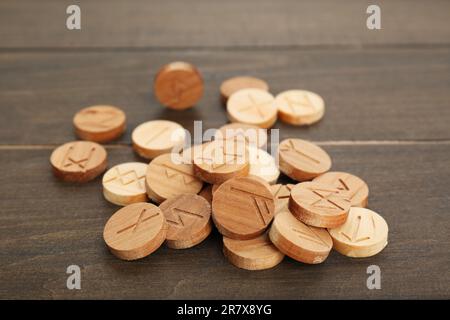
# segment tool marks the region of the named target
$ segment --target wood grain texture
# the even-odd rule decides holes
[[[340,45],[421,44],[450,43],[450,23],[448,17],[450,2],[443,0],[438,0],[431,2],[416,0],[382,0],[375,2],[382,8],[382,29],[378,31],[368,30],[366,26],[366,9],[374,1],[364,0],[344,0],[340,1],[328,0],[313,1],[303,0],[236,0],[213,2],[208,0],[162,1],[136,0],[132,6],[125,0],[77,1],[82,10],[82,29],[78,31],[68,31],[65,25],[67,5],[75,3],[71,1],[42,0],[38,2],[30,0],[23,1],[5,0],[0,2],[0,36],[2,47],[63,47],[67,48],[86,47],[186,47],[274,46]]]
[[[236,298],[344,298],[450,298],[448,253],[450,249],[448,226],[450,222],[448,186],[450,182],[449,145],[423,144],[418,145],[356,146],[338,146],[324,147],[334,159],[334,169],[353,173],[366,181],[371,189],[370,208],[381,214],[389,225],[389,244],[379,255],[365,259],[350,259],[333,251],[323,264],[316,266],[303,265],[287,258],[274,269],[255,273],[237,269],[227,262],[221,251],[221,238],[216,231],[206,240],[192,249],[177,251],[162,247],[147,258],[131,263],[118,260],[105,247],[101,235],[107,219],[119,208],[102,199],[100,178],[83,185],[66,184],[53,177],[47,161],[52,149],[34,150],[1,150],[0,164],[2,168],[0,200],[2,204],[0,219],[0,298]],[[71,264],[80,264],[82,275],[82,290],[66,290],[66,267]],[[366,286],[366,268],[373,263],[381,267],[382,273],[382,290],[368,290]],[[111,166],[127,161],[138,160],[131,148],[108,148]]]
[[[265,50],[195,51],[81,52],[0,52],[0,144],[61,144],[76,138],[71,129],[73,115],[83,106],[104,103],[121,106],[127,115],[127,130],[118,142],[131,143],[131,130],[144,121],[162,119],[174,120],[193,132],[193,121],[202,118],[204,129],[217,128],[226,123],[226,113],[220,101],[219,87],[222,81],[232,76],[248,72],[267,80],[274,94],[292,88],[305,88],[318,93],[324,98],[327,110],[323,119],[313,126],[304,128],[293,127],[278,121],[274,126],[281,129],[280,138],[296,137],[317,141],[342,140],[450,140],[450,127],[447,120],[450,116],[450,96],[448,92],[450,85],[450,49],[337,49],[326,50]],[[195,64],[203,74],[205,85],[205,95],[195,108],[181,112],[165,109],[154,99],[152,91],[152,79],[160,66],[176,59],[182,59]]]

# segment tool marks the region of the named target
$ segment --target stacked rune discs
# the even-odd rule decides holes
[[[326,104],[318,94],[305,90],[287,90],[275,96],[269,92],[269,85],[264,80],[248,76],[229,78],[220,87],[221,100],[226,104],[229,122],[217,130],[212,141],[185,147],[185,141],[188,134],[180,124],[167,120],[153,120],[142,123],[133,130],[131,137],[133,150],[144,160],[114,164],[107,172],[107,151],[99,144],[118,139],[126,129],[126,116],[122,110],[114,106],[98,105],[82,109],[73,118],[76,136],[85,141],[74,141],[61,145],[53,151],[50,161],[55,176],[68,182],[88,182],[106,171],[102,179],[104,199],[120,207],[104,225],[103,238],[111,253],[124,261],[146,258],[164,244],[171,249],[186,249],[201,244],[215,228],[223,236],[223,255],[235,266],[249,270],[260,270],[274,267],[282,261],[285,255],[297,261],[309,264],[317,264],[325,261],[333,248],[341,254],[356,258],[373,256],[384,249],[388,241],[388,227],[386,221],[374,211],[367,209],[369,188],[361,178],[346,172],[330,171],[333,162],[326,151],[314,143],[296,138],[289,138],[280,142],[275,157],[267,151],[268,131],[278,119],[294,126],[312,125],[323,117]],[[195,106],[203,94],[203,82],[201,74],[194,65],[184,62],[173,62],[162,67],[154,79],[154,93],[157,100],[167,108],[182,110]],[[276,184],[281,174],[290,178],[292,183]]]

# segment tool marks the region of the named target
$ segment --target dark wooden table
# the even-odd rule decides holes
[[[82,31],[70,31],[65,28],[66,8],[72,1],[26,1],[2,0],[0,6],[0,298],[234,298],[328,298],[450,298],[450,1],[376,1],[382,7],[382,30],[372,32],[366,28],[366,8],[371,2],[358,0],[334,1],[205,0],[163,1],[76,1],[82,9]],[[240,74],[251,74],[268,80],[273,93],[292,88],[307,88],[323,95],[327,105],[325,119],[311,128],[296,128],[277,122],[281,138],[294,137],[309,139],[322,145],[333,157],[333,169],[349,171],[365,179],[370,187],[370,207],[384,216],[390,227],[388,247],[379,255],[364,259],[349,259],[333,251],[325,264],[313,266],[304,265],[287,258],[274,269],[257,272],[241,270],[229,264],[221,253],[221,238],[216,232],[200,245],[188,250],[173,250],[163,247],[151,256],[136,262],[123,262],[112,256],[103,243],[102,232],[105,222],[117,208],[102,199],[100,178],[83,185],[64,184],[52,177],[48,156],[57,145],[75,139],[71,122],[73,114],[83,106],[105,103],[121,106],[128,114],[128,131],[119,142],[107,145],[110,165],[137,159],[130,146],[130,132],[139,123],[154,119],[171,119],[192,130],[193,120],[202,120],[205,128],[216,128],[226,122],[226,114],[219,101],[218,87],[223,79]],[[174,60],[190,61],[199,67],[205,79],[205,95],[196,108],[183,112],[168,111],[157,104],[152,93],[152,79],[159,66]],[[67,290],[66,285],[66,267],[72,264],[81,266],[81,290]],[[367,290],[366,271],[369,265],[379,265],[382,273],[382,290]]]

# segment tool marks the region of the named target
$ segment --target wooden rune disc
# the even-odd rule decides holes
[[[265,91],[269,91],[269,87],[267,83],[263,80],[255,77],[247,76],[236,76],[238,77],[233,77],[226,80],[221,83],[220,89],[221,97],[223,102],[226,103],[229,97],[236,92],[242,89],[250,89],[250,88],[263,90]]]
[[[148,159],[152,159],[162,154],[173,152],[176,152],[183,146],[186,134],[182,126],[174,122],[165,120],[154,120],[143,123],[134,129],[132,136],[133,149],[142,157]]]
[[[260,148],[264,147],[267,143],[267,130],[256,126],[242,123],[234,122],[225,125],[219,128],[215,135],[215,139],[218,140],[231,139],[235,137],[242,137],[246,141],[249,146],[254,146]]]
[[[229,238],[241,240],[245,240],[253,238],[263,233],[273,218],[275,209],[275,203],[274,198],[268,185],[256,179],[245,177],[230,179],[219,186],[213,196],[213,220],[220,233]]]
[[[323,99],[315,93],[303,90],[288,90],[277,95],[275,99],[275,104],[278,110],[278,117],[285,122],[294,125],[309,125],[318,121],[324,116],[325,106]]]
[[[237,240],[223,237],[223,250],[224,254],[231,263],[237,267],[248,270],[262,270],[271,268],[276,266],[283,260],[284,256],[272,243],[270,240],[267,231],[265,233],[253,239],[245,240]]]
[[[227,106],[227,112],[229,120],[233,122],[245,123],[246,124],[255,125],[262,128],[270,128],[277,121],[277,109],[274,103],[274,97],[266,91],[259,89],[243,89],[236,92],[228,99]]]
[[[249,160],[248,151],[244,143],[234,143],[228,140],[224,141],[214,141],[209,143],[203,144],[203,148],[201,156],[194,159],[194,171],[196,176],[205,181],[211,184],[220,184],[234,177],[239,177],[248,175],[249,169]]]
[[[102,181],[104,197],[109,201],[117,205],[124,206],[132,203],[141,202],[147,202],[147,196],[145,184],[145,177],[148,165],[147,163],[133,162],[128,162],[117,165],[108,170],[104,175]]]
[[[212,230],[211,213],[211,206],[206,199],[198,195],[192,194],[184,194],[168,199],[161,203],[160,208],[164,214],[169,227],[166,237],[166,243],[168,247],[175,249],[181,249],[193,247],[201,242],[208,237]]]
[[[293,259],[304,263],[313,264],[317,264],[323,262],[328,256],[333,246],[333,242],[326,229],[323,229],[309,226],[296,219],[289,211],[283,211],[276,216],[269,232],[270,239],[275,246],[282,252]]]
[[[333,228],[343,224],[346,221],[351,205],[348,192],[339,189],[331,185],[314,182],[304,182],[296,185],[292,188],[289,201],[289,210],[296,218],[309,225],[324,228]]]
[[[147,193],[150,199],[157,203],[160,203],[167,199],[186,193],[193,194],[197,194],[203,188],[203,182],[194,176],[193,168],[192,164],[184,164],[178,154],[168,153],[159,156],[151,161],[147,169],[146,178],[146,185]]]
[[[299,139],[286,139],[281,142],[279,146],[279,165],[281,172],[293,179],[299,181],[303,181],[310,180],[328,171],[331,167],[331,160],[328,154],[320,147],[310,142]]]
[[[107,152],[102,146],[96,143],[87,141],[75,141],[66,143],[56,148],[51,155],[50,162],[55,176],[65,181],[74,182],[86,182],[95,178],[105,171],[107,166]]]
[[[108,142],[118,138],[124,133],[126,126],[126,117],[124,112],[117,107],[104,105],[95,105],[83,109],[77,112],[73,118],[73,122],[76,134],[80,139],[98,142]]]
[[[327,172],[313,179],[314,182],[324,183],[332,185],[338,189],[348,191],[352,207],[367,207],[368,203],[369,189],[367,184],[360,178],[354,175],[348,173],[342,172]]]
[[[359,258],[364,257],[369,257],[375,255],[380,252],[386,247],[388,240],[388,226],[385,220],[380,215],[373,211],[365,208],[352,207],[345,223],[337,228],[329,229],[329,233],[333,239],[334,245],[334,249],[346,256]]]
[[[203,81],[200,73],[194,65],[184,62],[172,62],[162,67],[156,75],[154,83],[154,93],[158,101],[163,105],[169,108],[177,110],[183,110],[194,106],[201,98],[203,94]]]
[[[249,175],[255,176],[260,178],[270,184],[275,184],[280,174],[280,172],[277,166],[274,158],[267,152],[261,149],[254,147],[249,147],[249,158],[250,166]]]
[[[122,208],[112,215],[105,225],[103,233],[104,241],[112,253],[119,258],[125,260],[134,260],[148,256],[161,246],[165,239],[167,232],[167,225],[163,214],[157,206],[149,203],[134,203]]]
[[[271,186],[271,190],[275,198],[275,215],[283,211],[289,211],[288,206],[290,196],[290,192],[294,185],[292,184],[282,185],[284,184],[276,184]]]

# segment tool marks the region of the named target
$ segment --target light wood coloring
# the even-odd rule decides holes
[[[220,233],[229,238],[241,240],[245,240],[253,238],[263,233],[272,220],[275,209],[275,201],[269,186],[265,183],[249,177],[242,177],[240,178],[234,178],[221,184],[213,195],[213,220]]]
[[[277,109],[274,103],[274,97],[266,91],[259,89],[243,89],[234,93],[227,101],[227,113],[230,121],[254,125],[263,128],[271,128],[277,119]]]
[[[154,93],[158,101],[163,105],[169,108],[177,110],[183,110],[192,107],[198,103],[203,94],[203,80],[200,73],[194,65],[186,62],[172,62],[162,67],[157,74],[154,81]]]
[[[107,167],[107,152],[102,146],[96,143],[87,141],[72,141],[64,144],[56,148],[52,153],[50,158],[50,162],[55,176],[62,180],[70,182],[86,182],[94,179],[105,171]]]
[[[275,184],[280,174],[280,172],[277,166],[274,158],[267,152],[261,149],[251,146],[248,148],[249,152],[250,166],[249,175],[255,176],[260,178],[266,181],[267,183],[271,184]]]
[[[161,203],[165,200],[185,193],[196,194],[202,190],[203,182],[194,175],[193,169],[193,165],[183,163],[179,154],[168,153],[159,156],[151,161],[147,169],[146,176],[146,187],[147,193],[150,199],[157,203]]]
[[[388,226],[384,218],[375,212],[365,208],[352,207],[345,223],[337,228],[329,229],[329,233],[333,239],[334,245],[334,249],[344,255],[357,258],[369,257],[377,254],[383,250],[387,245],[388,241]]]
[[[262,148],[266,146],[268,137],[267,136],[267,130],[254,125],[251,125],[242,123],[234,122],[225,125],[219,128],[215,135],[215,139],[218,140],[230,139],[236,137],[243,137],[249,146],[255,146],[259,148]]]
[[[157,206],[149,203],[134,203],[122,208],[112,215],[105,225],[103,233],[104,241],[112,253],[119,258],[125,260],[136,260],[148,256],[160,247],[164,241],[167,233],[167,224],[163,214]]]
[[[310,226],[309,226],[298,220],[288,211],[283,211],[276,216],[273,222],[269,233],[270,239],[275,246],[282,252],[293,259],[308,264],[315,264],[322,263],[328,256],[333,246],[333,242],[327,230]]]
[[[327,172],[313,179],[314,182],[324,183],[332,185],[338,189],[348,191],[352,207],[367,207],[368,203],[369,190],[368,186],[365,181],[358,177],[352,174],[344,172]]]
[[[318,94],[304,90],[289,90],[278,94],[275,98],[275,102],[278,112],[278,117],[283,121],[289,124],[298,126],[305,125],[310,125],[322,119],[325,111],[325,105],[323,99]]]
[[[248,270],[261,270],[273,268],[283,260],[284,254],[275,247],[270,240],[267,231],[265,233],[253,239],[245,240],[237,240],[223,237],[223,251],[229,262],[236,266],[236,267]]]
[[[142,157],[148,159],[152,159],[164,153],[179,152],[183,146],[186,134],[182,126],[175,122],[164,120],[154,120],[143,123],[134,129],[132,135],[132,144],[135,151]]]
[[[209,143],[203,144],[201,156],[194,159],[194,169],[195,175],[204,181],[213,184],[220,184],[232,178],[236,177],[247,176],[250,168],[248,150],[245,143],[235,143],[228,140],[223,141],[214,141]]]
[[[290,194],[291,189],[295,186],[292,184],[282,185],[284,184],[276,184],[271,186],[271,190],[275,198],[275,215],[283,211],[289,211],[288,206]]]
[[[102,180],[103,190],[103,194],[106,200],[116,205],[125,206],[132,203],[140,202],[144,202],[148,201],[145,184],[145,178],[148,165],[149,164],[137,162],[130,162],[117,165],[108,170],[104,175]]]
[[[211,206],[206,199],[198,195],[192,194],[183,194],[168,199],[161,203],[160,208],[164,214],[168,225],[168,230],[166,238],[166,243],[168,247],[175,249],[183,249],[192,247],[200,243],[209,236],[212,230],[211,213]]]
[[[296,185],[292,188],[289,201],[289,210],[296,218],[309,225],[324,228],[333,228],[341,225],[346,221],[351,205],[350,199],[348,191],[338,189],[332,185],[315,182],[304,182]]]
[[[250,89],[250,88],[263,90],[265,91],[269,91],[269,87],[266,81],[255,77],[247,76],[236,76],[238,77],[233,77],[223,81],[220,87],[221,98],[223,103],[226,103],[230,96],[234,93],[242,89]]]
[[[96,105],[94,106],[87,107],[77,112],[74,117],[73,120],[76,135],[81,139],[103,143],[117,139],[123,134],[126,128],[126,115],[122,110],[114,106],[102,105]]]
[[[286,139],[281,142],[279,146],[279,167],[282,173],[297,181],[305,181],[310,180],[326,172],[330,169],[332,164],[331,159],[327,153],[320,147],[308,141],[299,139]]]

